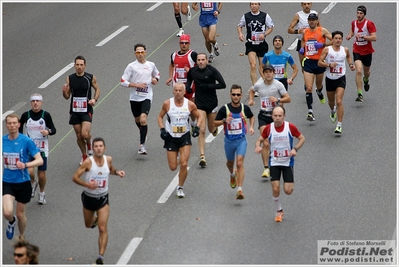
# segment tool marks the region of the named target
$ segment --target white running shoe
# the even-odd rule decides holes
[[[183,28],[180,28],[179,31],[176,36],[179,37],[183,35],[184,33],[184,32]]]
[[[187,21],[191,20],[191,10],[189,5],[187,6],[188,10],[188,11],[186,15],[186,19]]]
[[[219,48],[217,42],[213,45],[214,51],[215,56],[219,56],[220,52],[219,53]]]
[[[37,183],[36,179],[32,185],[32,190],[31,197],[32,199],[35,195],[36,190],[38,185],[38,181]]]
[[[177,197],[180,198],[184,198],[185,196],[184,192],[183,191],[183,187],[177,186],[176,190],[177,192]]]
[[[46,197],[44,192],[42,193],[39,192],[39,204],[41,205],[45,205],[46,203]]]
[[[147,155],[147,152],[144,145],[140,145],[140,147],[138,151],[138,154],[143,155]]]

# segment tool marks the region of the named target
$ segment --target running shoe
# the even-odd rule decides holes
[[[220,55],[219,48],[217,42],[213,45],[215,56],[219,56]]]
[[[307,116],[307,120],[310,121],[315,121],[315,118],[313,113],[312,112],[308,112]]]
[[[277,211],[277,213],[275,219],[276,222],[282,222],[284,215],[284,214],[283,210],[281,210]]]
[[[243,198],[244,200],[244,196],[242,190],[238,190],[236,194],[236,199],[242,200]]]
[[[13,216],[14,220],[14,223],[12,224],[11,225],[9,221],[6,229],[6,233],[7,239],[11,240],[12,239],[13,239],[15,232],[15,227],[17,219],[15,215]]]
[[[231,188],[234,188],[232,189],[236,188],[237,184],[236,185],[237,171],[235,168],[233,175],[234,176],[230,175],[230,184]]]
[[[82,155],[82,158],[79,165],[83,165],[81,164],[86,160],[87,156],[88,155]]]
[[[177,186],[176,191],[176,196],[179,198],[184,198],[185,196],[184,192],[183,191],[183,187],[179,186]]]
[[[215,138],[218,134],[218,127],[217,127],[212,134]]]
[[[32,189],[31,198],[34,198],[35,194],[38,184],[39,183],[35,180],[33,184],[32,185]]]
[[[87,153],[89,156],[93,155],[93,150],[92,145],[93,141],[91,137],[89,144],[88,142],[87,145]]]
[[[356,102],[363,102],[363,95],[360,93],[359,92],[357,99],[356,97]]]
[[[214,62],[214,58],[213,54],[210,54],[208,60],[209,63],[213,63]]]
[[[337,116],[335,111],[333,114],[330,114],[330,119],[333,124],[336,122]]]
[[[204,168],[204,167],[208,166],[207,165],[206,161],[205,156],[201,156],[200,159],[199,165]]]
[[[262,174],[262,178],[266,178],[266,179],[270,177],[270,169],[268,168],[264,168],[264,170]]]
[[[39,205],[45,205],[46,203],[46,197],[44,191],[43,193],[39,192]]]
[[[143,155],[147,155],[147,152],[144,145],[140,145],[138,152],[138,154]]]
[[[364,87],[364,89],[366,92],[369,91],[370,87],[369,83],[369,79],[366,83],[365,78],[366,77],[363,77]]]
[[[94,221],[91,227],[92,229],[96,227],[97,227],[98,223],[98,216],[96,216]]]
[[[98,259],[97,257],[96,264],[99,265],[103,265],[104,264],[103,259],[99,257]]]
[[[323,93],[316,89],[316,92],[318,96],[321,103],[321,104],[325,104],[326,101],[324,96]]]
[[[341,134],[342,132],[342,127],[341,126],[337,126],[335,129],[335,133],[337,134]]]
[[[191,20],[191,10],[189,5],[187,6],[188,10],[188,11],[186,15],[186,19],[187,21]]]
[[[179,37],[183,35],[184,33],[184,32],[183,28],[179,28],[179,31],[176,36]]]

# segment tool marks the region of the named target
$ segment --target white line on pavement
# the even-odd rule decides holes
[[[2,115],[2,120],[4,120],[6,116],[13,113],[18,110],[27,103],[25,102],[21,102],[17,104],[9,110]]]
[[[122,27],[106,38],[95,46],[102,46],[112,39],[113,38],[123,31],[130,26],[124,26]]]
[[[69,64],[57,73],[54,75],[44,83],[37,88],[42,89],[44,89],[45,88],[55,80],[57,79],[66,72],[74,66],[74,63],[71,63]]]
[[[215,137],[211,134],[209,134],[205,141],[207,143],[208,143],[212,142]],[[222,131],[224,126],[222,125],[218,127],[218,134]]]
[[[162,203],[160,204],[166,203],[166,202],[177,186],[178,184],[179,174],[178,172],[166,189],[158,200],[157,203]],[[188,171],[190,167],[187,167],[187,171]]]
[[[148,9],[145,11],[152,11],[163,3],[164,2],[158,2],[152,6]]]
[[[328,13],[337,3],[338,2],[332,2],[320,13]]]
[[[142,240],[144,238],[138,237],[134,238],[133,238],[125,250],[116,264],[117,265],[126,265],[135,251]]]

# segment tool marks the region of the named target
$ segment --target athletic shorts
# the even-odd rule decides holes
[[[16,201],[22,203],[26,204],[26,203],[30,202],[32,190],[31,182],[30,180],[25,182],[19,183],[12,183],[4,182],[3,180],[3,196],[7,194],[14,196]]]
[[[206,114],[217,113],[218,109],[218,107],[216,106],[205,106],[203,107],[197,106],[197,109],[201,110],[206,112]]]
[[[341,87],[345,89],[346,85],[346,77],[345,75],[337,79],[333,80],[326,77],[325,79],[326,91],[329,92],[334,92],[339,87]]]
[[[301,48],[301,40],[298,39],[296,50],[297,51],[299,51]]]
[[[226,159],[229,161],[234,161],[235,157],[239,155],[245,157],[246,152],[247,148],[247,140],[245,136],[241,138],[232,140],[228,139],[225,135],[224,142],[224,147]]]
[[[277,81],[279,81],[283,84],[286,90],[288,91],[288,85],[287,78],[282,78]]]
[[[199,18],[199,25],[203,28],[207,28],[213,25],[216,25],[218,21],[218,17],[216,17],[212,14],[201,14]]]
[[[163,147],[167,149],[167,151],[179,151],[179,148],[188,145],[192,145],[191,139],[190,132],[188,132],[183,135],[183,136],[179,138],[176,138],[172,137],[168,132],[168,136],[165,141]]]
[[[246,48],[245,55],[248,55],[250,51],[251,52],[256,52],[257,57],[263,57],[268,51],[268,43],[265,41],[261,43],[258,45],[253,45],[252,42],[247,41],[245,44]]]
[[[40,152],[40,154],[43,160],[43,165],[37,167],[39,171],[46,171],[47,169],[48,162],[48,158],[46,157],[45,156],[45,152],[41,151],[43,152]],[[30,155],[30,160],[28,161],[32,161],[35,159],[31,156]]]
[[[361,55],[358,53],[353,53],[353,59],[354,61],[359,60],[361,61],[364,66],[369,67],[371,66],[372,60],[372,54],[365,55]]]
[[[318,60],[308,59],[306,57],[306,61],[305,59],[303,69],[305,72],[316,74],[315,75],[324,73],[326,69],[325,67],[319,67],[318,64]]]
[[[266,113],[261,111],[260,113],[259,111],[258,118],[258,129],[263,126],[267,125],[273,122],[273,120],[271,116],[268,116],[267,117]],[[271,115],[271,113],[269,114]]]
[[[105,195],[100,197],[93,197],[89,196],[84,192],[82,192],[81,197],[82,203],[85,209],[92,211],[96,211],[100,209],[106,205],[109,205],[109,201],[108,194]]]
[[[70,116],[69,123],[71,125],[75,125],[80,124],[84,121],[90,122],[91,124],[92,120],[92,113],[88,112],[72,112],[71,114],[70,112]]]
[[[148,115],[151,107],[151,101],[148,99],[143,100],[145,101],[138,102],[134,101],[130,101],[131,110],[134,117],[140,117],[142,113],[144,113]]]
[[[270,166],[270,169],[271,181],[280,180],[281,174],[282,174],[284,182],[285,183],[293,183],[294,181],[293,167],[287,166]]]

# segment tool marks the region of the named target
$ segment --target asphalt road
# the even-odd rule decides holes
[[[376,23],[378,39],[374,46],[370,91],[365,93],[363,103],[356,102],[355,73],[348,71],[342,137],[334,136],[334,126],[329,119],[329,108],[315,100],[314,107],[316,120],[313,124],[305,120],[307,111],[301,73],[289,89],[292,102],[286,105],[287,120],[295,123],[306,138],[305,144],[298,154],[295,167],[295,190],[291,196],[281,195],[285,217],[282,223],[274,223],[275,209],[272,200],[270,183],[259,178],[263,169],[260,156],[254,153],[254,145],[259,133],[248,137],[249,143],[245,163],[244,201],[235,200],[235,191],[230,188],[223,148],[223,135],[219,135],[206,144],[207,168],[200,169],[197,141],[193,141],[189,173],[184,189],[186,199],[175,198],[176,173],[169,170],[156,119],[163,101],[171,96],[172,88],[165,85],[171,53],[178,49],[177,27],[171,3],[163,3],[151,11],[146,11],[156,3],[3,3],[3,53],[2,114],[12,110],[19,114],[29,109],[29,95],[37,91],[44,96],[43,108],[51,113],[58,133],[51,137],[48,176],[46,191],[47,205],[39,206],[35,197],[27,206],[28,226],[25,237],[40,247],[40,263],[53,265],[90,264],[96,260],[98,231],[84,228],[80,194],[83,189],[72,182],[72,176],[79,164],[80,156],[74,132],[68,122],[68,102],[62,97],[61,88],[67,75],[74,72],[73,68],[62,71],[79,53],[87,58],[87,72],[96,75],[101,91],[100,100],[94,111],[92,135],[105,137],[108,155],[112,155],[116,168],[125,170],[126,178],[111,177],[110,198],[109,241],[105,256],[106,264],[317,264],[317,240],[396,240],[397,216],[397,131],[397,48],[397,8],[396,3],[367,3],[367,17]],[[139,136],[131,114],[127,90],[118,84],[126,65],[134,60],[133,45],[139,42],[146,44],[148,60],[153,61],[161,72],[161,79],[154,89],[154,98],[149,117],[148,156],[137,155]],[[245,46],[238,40],[236,27],[242,14],[250,10],[247,3],[224,3],[218,24],[218,42],[222,52],[213,64],[225,77],[227,89],[218,91],[219,105],[229,102],[229,87],[236,82],[247,90],[250,84],[247,56],[240,56]],[[320,14],[321,24],[330,31],[341,30],[345,35],[349,32],[351,20],[356,19],[356,3],[339,3],[326,10],[330,2],[312,4]],[[262,10],[269,13],[276,26],[268,41],[270,47],[272,37],[277,34],[284,36],[286,50],[296,38],[286,33],[294,13],[302,8],[299,3],[262,3]],[[191,34],[191,48],[198,52],[206,51],[198,20],[198,13],[194,12],[192,20],[187,22],[183,19],[185,31]],[[4,235],[6,224],[3,218],[2,264],[13,264],[11,243]],[[101,46],[96,45],[125,26],[124,30]],[[260,107],[258,102],[251,108],[256,115]],[[342,43],[352,49],[352,41]],[[52,82],[45,82],[61,71]],[[289,51],[297,60],[296,51]]]

